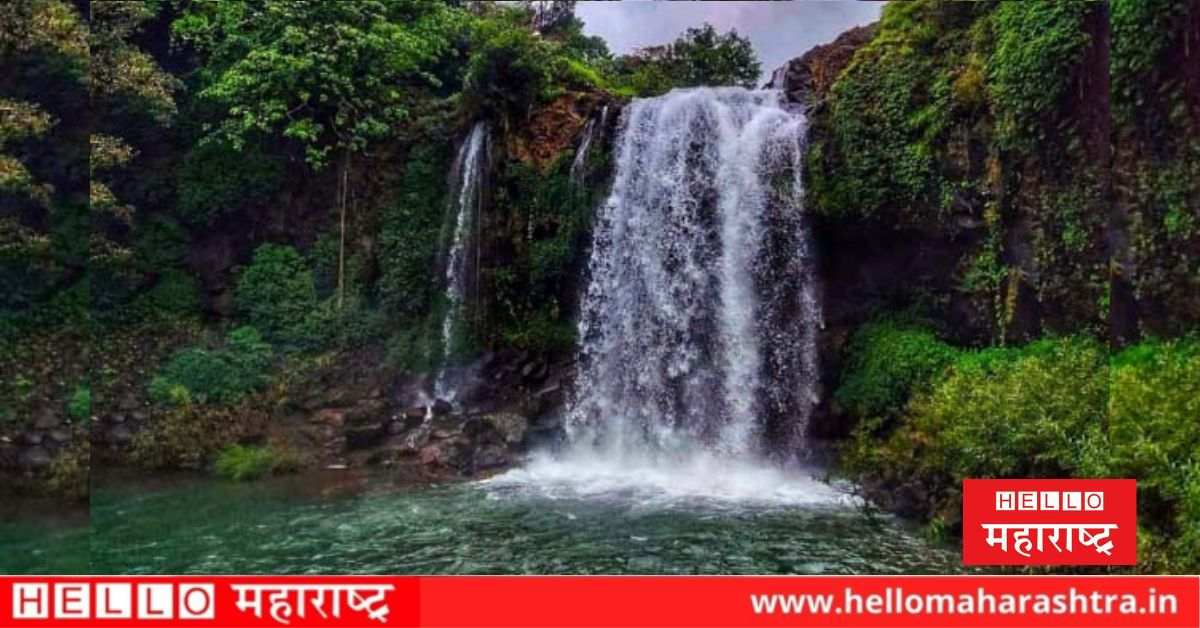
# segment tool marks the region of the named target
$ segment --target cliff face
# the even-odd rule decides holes
[[[1113,256],[1113,329],[1116,340],[1122,344],[1143,335],[1170,336],[1193,331],[1200,322],[1200,1],[1172,0],[1156,2],[1115,2],[1113,6],[1111,111],[1113,124],[1112,212]]]
[[[802,104],[817,110],[826,102],[834,83],[850,63],[855,53],[875,36],[879,25],[869,25],[851,29],[843,33],[831,43],[817,46],[775,70],[771,79],[764,88],[783,90],[791,102]]]
[[[827,381],[837,389],[843,344],[857,326],[876,316],[900,313],[932,321],[943,338],[965,346],[1024,341],[1048,333],[1103,332],[1106,326],[1108,115],[1108,17],[1105,5],[1076,3],[1055,7],[1009,3],[986,5],[917,2],[888,7],[880,23],[846,32],[831,44],[815,48],[777,71],[772,83],[809,112],[812,133],[806,161],[807,210],[816,214],[828,330],[824,349]],[[854,420],[834,405],[817,430],[826,435],[841,435]]]

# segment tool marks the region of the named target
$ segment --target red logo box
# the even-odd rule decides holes
[[[963,487],[963,563],[970,565],[1136,565],[1136,480],[1115,480],[993,480],[967,479]]]

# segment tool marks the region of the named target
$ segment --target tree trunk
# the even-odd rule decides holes
[[[343,310],[345,297],[345,257],[346,235],[346,204],[348,188],[349,153],[345,152],[342,160],[339,195],[340,234],[339,243],[338,277],[337,290],[337,309],[339,313]]]

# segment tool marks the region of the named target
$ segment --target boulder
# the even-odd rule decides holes
[[[49,466],[52,462],[52,458],[47,450],[39,446],[33,446],[25,449],[19,454],[18,463],[21,468],[28,471],[36,471],[41,470]]]
[[[441,399],[437,399],[432,406],[432,414],[435,416],[442,416],[450,414],[453,410],[452,404],[448,401]]]
[[[514,445],[522,442],[529,427],[529,419],[519,414],[506,412],[484,415],[483,419],[492,425],[499,433],[504,442],[510,445]]]

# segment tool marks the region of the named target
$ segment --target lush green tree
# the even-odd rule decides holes
[[[734,30],[721,34],[712,25],[706,23],[703,27],[689,29],[671,45],[672,59],[670,64],[682,86],[715,85],[737,85],[753,88],[761,73],[761,65],[749,39],[740,35]]]
[[[413,86],[439,84],[431,69],[446,55],[454,54],[455,35],[463,24],[464,14],[446,3],[417,0],[367,0],[359,2],[310,2],[298,0],[266,0],[261,3],[196,3],[172,25],[176,35],[199,50],[204,58],[197,95],[225,114],[215,121],[208,141],[229,141],[236,150],[262,138],[280,136],[301,146],[307,164],[319,171],[333,159],[338,160],[340,243],[339,308],[344,298],[344,277],[347,183],[352,156],[367,152],[377,141],[393,136],[410,111]]]
[[[669,45],[649,47],[619,58],[616,63],[616,70],[623,82],[640,95],[649,96],[661,94],[675,88],[730,85],[754,87],[761,73],[761,65],[749,39],[732,30],[725,33],[719,33],[713,25],[707,23],[701,27],[689,29]]]

